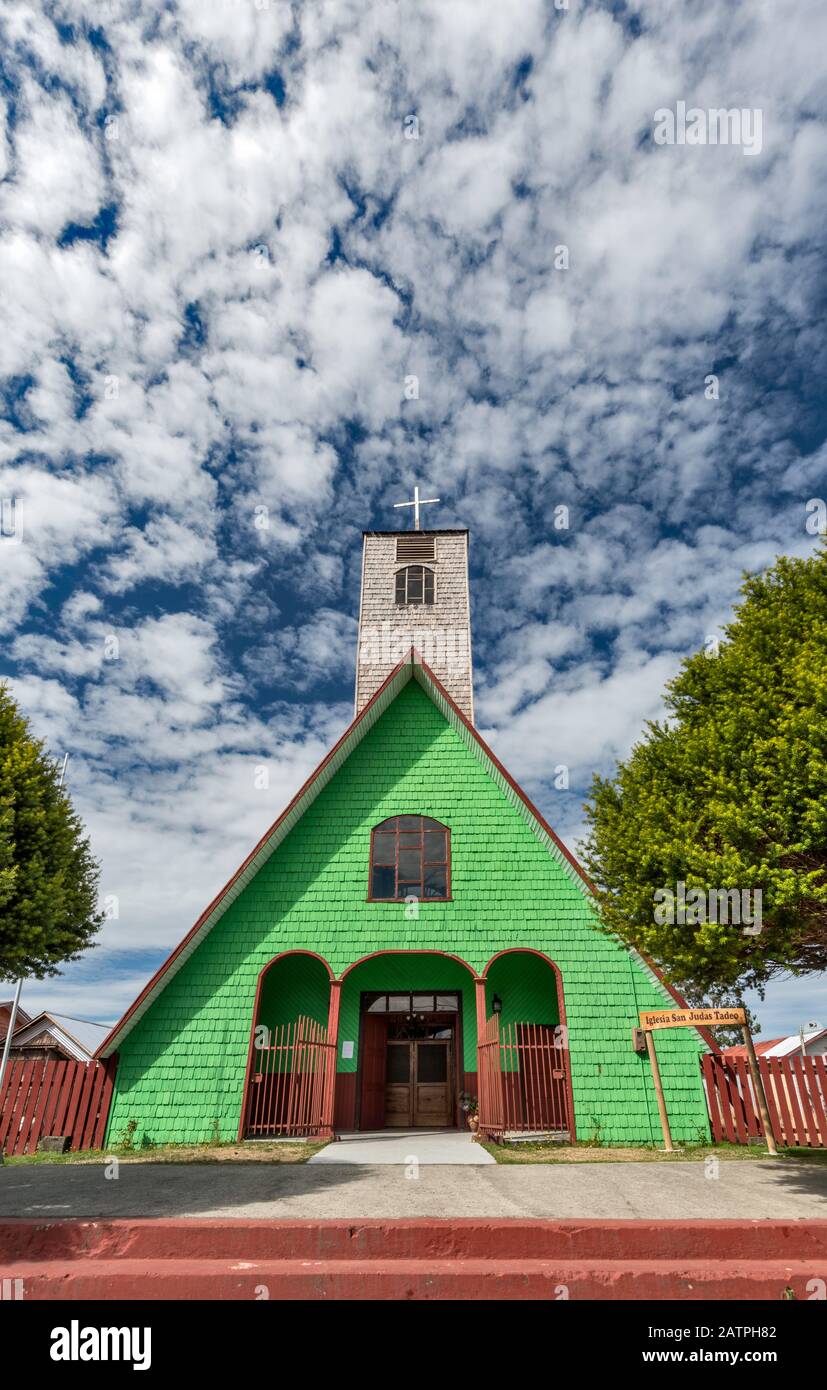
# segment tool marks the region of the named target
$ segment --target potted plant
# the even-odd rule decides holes
[[[461,1108],[466,1117],[467,1124],[472,1133],[477,1134],[479,1126],[478,1103],[476,1098],[469,1093],[463,1091],[460,1101]]]

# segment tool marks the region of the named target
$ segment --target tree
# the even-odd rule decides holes
[[[43,977],[56,974],[58,965],[77,958],[90,944],[104,917],[96,908],[99,869],[67,794],[59,787],[59,774],[40,741],[34,740],[7,687],[0,684],[0,978]]]
[[[595,882],[603,925],[655,959],[693,1001],[718,1002],[784,972],[803,974],[827,969],[827,548],[809,559],[780,558],[764,575],[744,576],[741,601],[717,651],[700,652],[687,659],[666,692],[667,719],[647,724],[645,736],[611,778],[595,776],[586,810],[590,828],[583,857]],[[733,923],[735,899],[729,890],[761,892],[759,923]],[[676,896],[672,922],[664,889],[678,895],[680,882],[692,907],[681,916]],[[711,891],[728,891],[728,914],[720,897],[711,899]]]

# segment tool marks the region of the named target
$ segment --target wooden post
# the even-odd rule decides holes
[[[333,1122],[334,1116],[338,1055],[338,1037],[342,981],[333,979],[330,984],[329,1011],[326,1037],[329,1045],[327,1056],[327,1071],[325,1076],[320,1134],[321,1138],[334,1138],[335,1134]]]
[[[649,1058],[657,1100],[665,1148],[665,1152],[674,1152],[665,1100],[652,1031],[648,1029],[645,1032],[647,1051]]]
[[[484,979],[476,977],[474,981],[475,989],[475,996],[477,1031],[478,1044],[482,1040],[487,1020],[486,1015],[486,983]]]
[[[749,1026],[745,1020],[742,1031],[748,1059],[749,1067],[768,1150],[771,1155],[777,1155],[777,1150],[770,1120],[766,1097]]]

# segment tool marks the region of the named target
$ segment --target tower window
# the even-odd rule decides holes
[[[400,605],[434,604],[434,571],[422,565],[412,565],[398,571],[395,578],[396,585],[395,594],[396,603]]]
[[[403,815],[388,819],[373,829],[371,837],[370,899],[382,901],[402,900],[411,895],[423,900],[447,900],[450,895],[450,832],[447,827],[432,819],[416,815]]]

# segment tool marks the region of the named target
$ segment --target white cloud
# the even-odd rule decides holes
[[[24,102],[32,112],[15,131],[16,159],[0,193],[0,219],[22,227],[56,235],[69,223],[85,223],[94,221],[104,197],[104,182],[96,150],[81,132],[69,101],[55,97],[45,100],[32,83],[28,83]]]
[[[91,44],[86,0],[60,0],[73,42],[42,7],[8,0],[0,24],[20,99],[2,106],[0,241],[0,378],[10,401],[0,424],[0,496],[23,498],[24,543],[0,546],[0,618],[17,693],[54,749],[72,747],[73,787],[125,910],[107,930],[106,951],[173,943],[348,717],[340,698],[352,661],[361,527],[395,524],[391,507],[416,480],[443,498],[438,521],[471,525],[478,711],[497,748],[572,837],[589,774],[626,752],[681,658],[728,618],[742,568],[813,548],[803,526],[806,498],[824,493],[816,385],[825,370],[816,268],[823,219],[825,7],[803,0],[783,23],[771,4],[640,0],[632,13],[523,0],[430,0],[403,14],[397,3],[182,0],[167,9],[114,0],[95,13],[109,50]],[[766,146],[756,159],[729,148],[652,146],[653,111],[678,101],[762,108]],[[67,222],[91,224],[104,204],[118,210],[109,242],[56,243]],[[552,793],[549,778],[560,761],[573,769],[570,799]],[[268,796],[250,790],[259,759],[274,765]],[[285,91],[281,106],[260,81],[276,71]],[[703,381],[717,371],[721,399],[706,400]],[[556,505],[570,507],[569,530],[555,530]],[[116,662],[101,655],[109,635],[121,643]],[[419,140],[404,138],[409,114],[419,119]],[[403,399],[408,375],[418,377],[418,399]],[[555,268],[558,245],[569,248],[569,269]],[[291,703],[261,708],[279,689]]]

